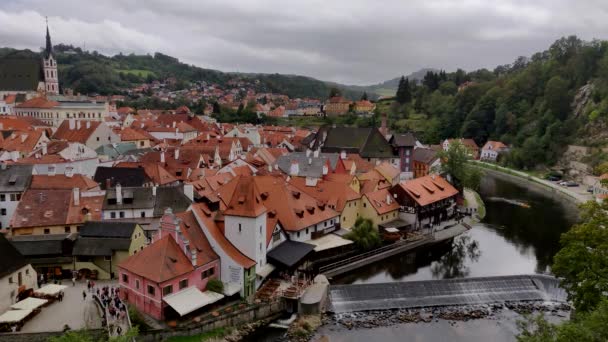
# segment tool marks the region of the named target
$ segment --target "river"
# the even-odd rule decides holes
[[[474,226],[470,231],[455,239],[453,243],[423,251],[400,255],[366,266],[340,278],[334,279],[332,283],[349,284],[420,280],[536,273],[550,273],[552,258],[559,249],[559,236],[575,223],[577,218],[576,205],[557,194],[553,194],[535,184],[519,184],[506,176],[486,175],[482,180],[480,194],[486,206],[486,216],[482,222]],[[403,324],[381,328],[348,330],[338,326],[322,326],[315,337],[326,336],[331,342],[354,341],[445,341],[486,341],[501,342],[513,341],[518,332],[516,322],[522,317],[511,311],[506,311],[491,319],[483,319],[461,322],[435,321],[431,323]],[[549,320],[559,320],[563,318],[549,316]]]

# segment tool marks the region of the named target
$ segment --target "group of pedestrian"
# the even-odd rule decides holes
[[[62,291],[61,290],[58,294],[57,298],[59,302],[63,302],[62,301],[64,297],[64,292]]]
[[[122,329],[119,322],[125,322],[127,314],[127,308],[123,302],[121,301],[119,296],[120,292],[119,288],[105,286],[100,289],[97,289],[97,294],[104,305],[107,309],[108,317],[108,325],[111,334],[115,331],[118,336],[122,333]]]

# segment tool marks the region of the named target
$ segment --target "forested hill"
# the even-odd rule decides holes
[[[78,92],[85,94],[97,93],[102,94],[117,94],[126,88],[137,86],[144,82],[157,79],[162,80],[173,76],[178,82],[173,86],[177,89],[185,87],[187,83],[204,81],[224,85],[231,79],[238,78],[257,80],[255,87],[258,92],[271,92],[285,94],[293,98],[304,97],[327,98],[331,88],[336,85],[308,77],[294,75],[272,74],[255,74],[227,73],[210,69],[206,69],[183,63],[176,58],[159,53],[152,55],[124,55],[120,54],[110,57],[94,52],[84,51],[79,48],[61,44],[54,47],[58,60],[60,81],[62,86],[71,88]],[[39,58],[39,54],[28,50],[17,50],[10,48],[0,48],[0,58],[8,56],[23,58]],[[363,92],[338,85],[344,96],[353,99],[359,99]],[[376,95],[367,93],[372,99]]]
[[[451,73],[428,72],[420,86],[403,82],[395,101],[382,101],[380,108],[390,113],[392,128],[398,131],[415,130],[426,142],[437,143],[440,139],[457,137],[474,138],[480,145],[489,139],[505,141],[515,147],[507,160],[510,165],[523,168],[536,166],[540,164],[553,165],[569,143],[591,146],[603,146],[607,141],[606,124],[608,120],[608,41],[584,42],[574,36],[558,40],[545,51],[537,53],[530,57],[520,57],[513,64],[496,67],[493,71],[483,70],[467,73],[461,70]],[[598,163],[607,157],[597,153],[589,163]]]

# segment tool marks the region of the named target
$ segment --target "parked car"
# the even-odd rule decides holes
[[[594,192],[594,190],[592,186],[590,186],[587,188],[587,192],[592,193]]]
[[[579,184],[573,181],[566,181],[565,183],[564,181],[562,185],[568,187],[575,187],[579,186]]]
[[[546,174],[544,178],[551,181],[558,181],[562,180],[563,176],[562,174],[556,171],[551,171]]]
[[[546,179],[550,181],[557,182],[555,181],[560,181],[561,179],[561,177],[557,176],[547,176]]]

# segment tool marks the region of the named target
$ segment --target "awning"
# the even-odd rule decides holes
[[[309,241],[311,244],[315,245],[314,250],[316,252],[326,250],[343,246],[348,245],[353,243],[353,241],[346,239],[332,233],[333,234],[328,234],[319,238]]]
[[[33,292],[39,295],[48,295],[53,296],[58,295],[61,291],[65,290],[68,286],[64,285],[50,284],[48,284],[39,289]]]
[[[267,262],[265,265],[259,268],[256,267],[256,275],[261,276],[259,277],[266,278],[275,268],[275,266],[270,263]]]
[[[0,323],[16,323],[20,322],[30,315],[33,311],[34,310],[9,310],[0,316]]]
[[[314,251],[315,246],[310,244],[289,240],[282,242],[282,243],[267,253],[267,258],[275,265],[291,268],[297,264],[307,256]]]
[[[164,297],[163,300],[177,312],[181,316],[185,315],[212,303],[216,302],[224,297],[222,294],[210,291],[201,292],[197,287],[190,287],[181,291]]]
[[[223,294],[227,296],[231,296],[241,291],[242,286],[240,285],[242,284],[232,283],[223,283]]]
[[[387,227],[389,228],[385,228],[384,230],[389,233],[399,233],[399,230],[397,228],[391,227]]]
[[[29,297],[25,299],[10,306],[12,308],[10,309],[21,310],[33,310],[38,308],[44,305],[48,302],[48,300],[31,297]]]

